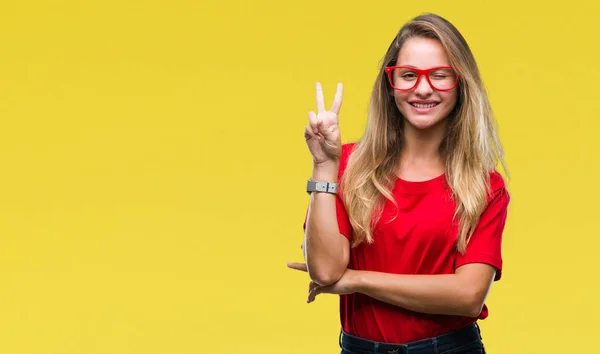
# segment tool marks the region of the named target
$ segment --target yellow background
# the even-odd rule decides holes
[[[338,298],[323,295],[314,304],[306,305],[307,275],[286,269],[285,262],[301,260],[302,223],[308,199],[304,189],[312,164],[302,136],[307,111],[314,109],[314,81],[322,80],[329,105],[338,80],[346,84],[341,121],[344,143],[361,137],[369,96],[380,59],[402,23],[423,12],[433,11],[451,20],[468,40],[480,66],[498,121],[512,178],[509,183],[513,199],[505,234],[503,279],[492,287],[489,318],[481,323],[488,353],[592,353],[600,324],[598,277],[600,149],[597,90],[600,81],[597,21],[600,7],[595,1],[537,2],[366,1],[183,1],[3,1],[0,7],[0,354],[337,353]]]

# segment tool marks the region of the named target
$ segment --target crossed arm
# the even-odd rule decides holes
[[[423,313],[477,317],[481,311],[494,279],[496,272],[495,268],[487,264],[479,263],[466,264],[457,268],[454,274],[426,275],[406,275],[348,269],[349,247],[349,240],[338,232],[336,236],[332,230],[337,225],[332,225],[329,235],[312,231],[310,217],[307,221],[307,232],[303,249],[306,263],[288,263],[288,267],[296,270],[308,272],[312,281],[309,287],[308,303],[314,301],[317,295],[325,293],[341,295],[355,293],[361,293],[381,301],[410,310]],[[321,250],[320,255],[312,251]],[[329,197],[322,193],[320,197]]]
[[[410,310],[423,313],[477,317],[481,311],[495,275],[495,269],[487,264],[473,263],[460,266],[454,274],[426,275],[405,275],[347,269],[339,280],[334,283],[326,285],[320,285],[312,281],[309,289],[308,302],[312,302],[318,294],[326,293],[339,295],[355,293],[361,293],[381,301]],[[287,265],[293,269],[305,271],[307,267],[302,263],[291,263]]]
[[[309,287],[308,302],[312,302],[319,293],[341,294],[361,293],[384,302],[413,311],[431,314],[456,315],[472,317],[479,316],[496,274],[496,268],[486,263],[468,263],[457,268],[454,274],[424,275],[410,275],[363,271],[348,269],[350,247],[348,239],[340,233],[336,215],[336,196],[325,193],[313,193],[307,215],[305,237],[303,246],[305,263],[288,263],[289,268],[307,272],[312,280]],[[314,171],[313,177],[317,180],[329,180],[333,175],[320,175],[319,171]]]

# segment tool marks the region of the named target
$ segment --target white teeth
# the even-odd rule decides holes
[[[422,104],[416,103],[412,103],[410,104],[417,108],[431,108],[437,105],[437,103]]]

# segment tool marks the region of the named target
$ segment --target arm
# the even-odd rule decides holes
[[[328,285],[337,282],[343,275],[348,265],[349,257],[349,240],[339,232],[336,211],[336,196],[329,193],[315,193],[311,193],[309,208],[307,215],[304,243],[304,256],[310,278],[319,285]],[[339,165],[332,163],[325,165],[316,165],[313,170],[312,179],[318,181],[337,182]]]
[[[348,269],[342,278],[337,283],[327,287],[312,286],[309,290],[309,302],[314,301],[315,296],[321,293],[346,294],[358,292],[387,303],[421,313],[470,316],[475,317],[480,313],[493,281],[500,278],[502,266],[501,247],[502,236],[507,214],[507,209],[510,198],[505,188],[499,187],[481,217],[465,254],[457,254],[455,262],[456,268],[454,274],[424,275],[401,275]],[[503,182],[496,179],[495,184]],[[296,265],[295,269],[303,270]]]
[[[482,309],[495,275],[495,268],[486,264],[473,263],[459,267],[454,274],[428,275],[402,275],[363,271],[352,271],[349,278],[349,292],[359,292],[384,302],[417,312],[432,314],[455,315],[473,317],[477,317]]]

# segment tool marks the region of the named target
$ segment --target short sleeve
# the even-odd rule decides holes
[[[338,225],[340,233],[345,236],[348,240],[352,241],[352,227],[343,200],[341,196],[341,189],[338,189],[338,193],[336,197],[336,212]],[[340,168],[338,176],[338,180],[342,180],[341,179],[347,165],[348,159],[352,150],[353,150],[354,144],[344,144],[342,147],[342,153],[340,159]],[[306,222],[308,214],[308,209],[307,209],[304,220],[303,229],[305,230],[306,226]]]
[[[468,244],[465,254],[458,253],[455,260],[455,268],[471,263],[483,263],[488,264],[496,268],[496,272],[495,281],[500,280],[502,273],[502,240],[507,214],[510,197],[502,178],[496,171],[491,176],[491,183],[492,191],[491,196],[488,200],[488,204],[480,217],[480,219]]]

